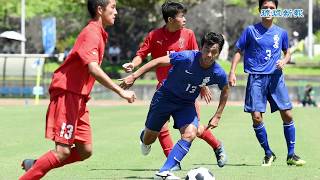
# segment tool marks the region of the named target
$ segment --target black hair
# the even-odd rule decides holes
[[[207,46],[211,46],[215,44],[218,44],[219,46],[219,54],[222,50],[222,48],[224,44],[224,36],[223,38],[222,34],[211,32],[210,32],[206,34],[202,37],[201,42],[201,47],[202,47],[206,44]]]
[[[260,10],[262,6],[265,1],[269,1],[273,2],[276,6],[277,9],[278,7],[278,0],[259,0],[259,8]]]
[[[91,18],[95,18],[96,14],[96,9],[97,11],[98,6],[105,7],[109,4],[109,0],[88,0],[87,2],[87,6],[89,14],[90,14]]]
[[[187,13],[187,9],[182,3],[176,2],[166,1],[168,2],[165,2],[162,6],[162,12],[163,18],[166,23],[168,22],[168,19],[169,17],[174,18],[176,17],[178,13],[182,13],[186,14]]]

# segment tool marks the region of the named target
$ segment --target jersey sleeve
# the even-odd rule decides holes
[[[216,67],[214,71],[215,76],[214,79],[214,83],[215,85],[216,83],[221,91],[224,87],[224,86],[228,84],[227,76],[225,71],[224,70],[221,66],[216,64]]]
[[[244,51],[248,41],[249,33],[249,27],[247,27],[242,33],[240,37],[236,43],[236,46],[239,50]]]
[[[190,34],[189,44],[189,48],[187,49],[192,50],[199,50],[196,38],[194,33],[192,31]]]
[[[84,36],[81,41],[80,43],[79,49],[76,50],[76,52],[79,56],[81,61],[84,65],[86,65],[92,62],[99,62],[99,55],[98,44],[100,41],[100,39],[98,35],[92,34],[84,34]]]
[[[138,51],[137,50],[136,56],[140,56],[142,60],[146,59],[147,55],[151,52],[150,48],[151,50],[151,41],[152,43],[151,38],[152,36],[151,31],[144,40],[143,44],[142,45]]]
[[[282,40],[282,50],[285,51],[289,48],[289,40],[287,31],[283,31]]]
[[[179,52],[173,52],[169,54],[170,62],[173,65],[177,65],[184,62],[186,63],[190,62],[190,51],[183,51]]]

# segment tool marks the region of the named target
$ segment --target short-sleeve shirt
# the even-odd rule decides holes
[[[243,32],[241,36],[236,43],[236,47],[244,53],[244,72],[251,74],[280,74],[283,72],[276,68],[276,63],[281,59],[281,55],[282,51],[287,51],[289,47],[288,33],[283,29],[273,24],[270,28],[266,28],[260,23],[257,24],[248,26]]]
[[[185,51],[177,52],[169,54],[170,62],[173,66],[169,73],[168,78],[164,82],[162,87],[181,99],[190,102],[194,102],[198,96],[200,92],[200,87],[217,84],[221,91],[226,84],[227,86],[227,77],[225,72],[221,66],[217,63],[215,63],[210,67],[206,69],[202,68],[199,61],[202,55],[200,51],[194,51],[189,50]]]
[[[167,55],[173,52],[177,52],[185,50],[198,50],[197,42],[193,31],[187,28],[183,28],[177,31],[173,32],[169,32],[165,26],[151,31],[147,36],[141,48],[137,51],[136,55],[142,57],[140,58],[145,59],[150,52],[153,59]],[[172,67],[168,66],[166,67],[157,67],[156,72],[157,79],[160,83],[167,78],[169,69]]]
[[[63,90],[82,95],[88,96],[90,93],[94,84],[95,80],[93,76],[89,74],[88,68],[88,64],[92,62],[96,62],[101,65],[103,58],[105,47],[108,37],[107,33],[104,29],[102,25],[94,21],[90,21],[88,25],[81,31],[73,47],[71,52],[61,66],[54,72],[49,90],[50,94],[51,94],[60,90]]]

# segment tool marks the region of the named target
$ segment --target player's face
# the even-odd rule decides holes
[[[275,10],[276,8],[276,6],[274,2],[270,1],[264,1],[264,2],[261,7],[261,9],[266,9]],[[273,20],[273,17],[271,16],[269,17],[264,17],[261,19],[265,20],[269,20],[267,21]]]
[[[205,44],[201,49],[202,57],[200,60],[200,66],[203,68],[209,68],[214,62],[217,57],[218,59],[219,53],[219,45],[217,44],[215,44],[211,46],[209,46]]]
[[[116,5],[116,1],[114,0],[109,0],[109,2],[107,6],[106,7],[102,7],[101,15],[102,19],[102,22],[104,26],[109,26],[113,25],[117,14]]]
[[[176,28],[179,29],[183,28],[184,27],[186,23],[186,19],[184,13],[180,12],[180,14],[179,12],[173,20],[173,24],[175,24]]]

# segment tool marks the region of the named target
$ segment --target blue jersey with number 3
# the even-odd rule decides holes
[[[200,87],[217,84],[221,91],[226,84],[227,86],[227,77],[225,72],[219,64],[215,63],[208,69],[201,68],[199,60],[202,57],[201,52],[197,51],[191,51],[186,51],[176,52],[169,54],[170,62],[173,66],[169,72],[168,77],[163,83],[162,87],[181,99],[187,101],[194,102],[198,96],[200,92]]]
[[[257,23],[259,24],[252,25],[246,28],[239,39],[236,44],[237,48],[244,52],[244,72],[251,74],[280,74],[283,72],[277,69],[276,66],[277,61],[281,59],[281,51],[287,51],[289,47],[288,36],[287,32],[283,29],[275,25],[273,25],[268,29],[264,27],[261,23]]]

